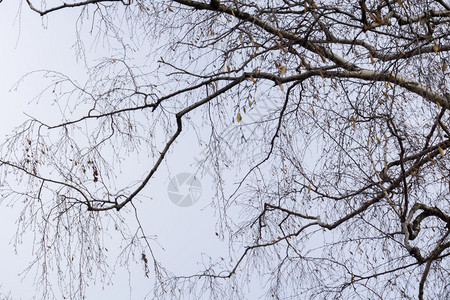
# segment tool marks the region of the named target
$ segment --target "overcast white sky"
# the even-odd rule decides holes
[[[0,5],[0,132],[3,143],[5,135],[25,119],[25,113],[42,118],[51,118],[50,110],[44,106],[28,105],[29,100],[39,92],[43,83],[38,76],[26,81],[20,86],[18,91],[9,91],[22,76],[31,71],[45,69],[58,71],[82,80],[86,77],[83,64],[76,61],[73,46],[75,39],[74,23],[78,14],[77,9],[55,13],[43,19],[25,7],[18,16],[20,1],[4,1]],[[214,253],[226,255],[226,247],[219,242],[215,234],[215,216],[213,210],[208,207],[210,188],[204,188],[200,199],[193,207],[181,208],[171,203],[167,194],[169,175],[163,169],[153,181],[152,186],[147,192],[152,199],[138,206],[148,235],[158,235],[158,241],[165,250],[154,247],[163,264],[173,272],[193,272],[201,267],[197,263],[202,259],[202,253]],[[35,295],[33,285],[34,273],[30,273],[21,283],[18,274],[24,270],[31,259],[32,239],[26,239],[15,254],[11,241],[16,227],[16,221],[20,207],[7,207],[8,203],[2,202],[0,208],[0,294],[9,295],[14,299],[30,299]],[[153,280],[144,278],[144,272],[141,264],[131,269],[131,297],[128,272],[118,267],[117,273],[113,279],[115,285],[104,290],[98,285],[92,284],[88,291],[88,299],[142,299],[151,289]],[[180,149],[171,156],[174,162],[171,166],[173,175],[183,172],[192,172],[196,169],[191,165],[196,161],[185,159],[186,155],[192,157],[200,155],[200,149]],[[118,245],[111,241],[110,251],[114,254],[118,249]],[[200,181],[204,187],[210,184],[208,178],[204,178]]]

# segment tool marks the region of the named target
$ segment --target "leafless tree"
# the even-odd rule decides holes
[[[65,9],[77,9],[87,25],[78,24],[77,33],[93,32],[96,38],[122,54],[109,57],[90,69],[90,78],[85,85],[79,85],[64,75],[51,72],[45,74],[51,84],[35,100],[52,98],[61,108],[61,123],[55,124],[31,118],[2,147],[3,193],[24,207],[22,228],[33,228],[40,240],[36,264],[42,267],[44,294],[53,294],[47,281],[48,264],[70,269],[73,281],[63,286],[67,293],[81,296],[90,274],[81,270],[98,270],[109,273],[103,262],[107,254],[101,248],[105,220],[112,220],[120,232],[126,232],[122,217],[123,209],[135,210],[135,200],[145,198],[144,187],[152,185],[152,179],[175,146],[182,131],[207,132],[209,138],[197,141],[208,146],[199,164],[199,171],[212,170],[217,183],[216,197],[211,200],[221,217],[218,221],[219,234],[230,239],[230,257],[208,266],[203,272],[186,277],[171,275],[159,264],[142,232],[123,237],[131,252],[140,256],[149,276],[155,277],[155,297],[242,296],[247,278],[260,278],[266,282],[266,295],[276,298],[319,299],[389,299],[398,298],[449,299],[450,210],[449,109],[450,4],[442,0],[311,0],[301,1],[279,0],[258,1],[124,0],[73,0],[53,6],[40,1],[26,0],[29,8],[48,19]],[[153,164],[139,181],[125,186],[114,178],[114,172],[135,154],[147,157]],[[72,269],[73,251],[83,254],[78,269]],[[232,174],[239,174],[239,183],[226,185],[223,179]],[[83,56],[83,34],[78,34],[77,46]],[[148,54],[140,60],[133,59],[134,52]],[[20,188],[6,183],[21,181]]]

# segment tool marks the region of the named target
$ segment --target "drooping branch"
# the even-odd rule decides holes
[[[79,2],[71,3],[65,3],[65,2],[61,5],[46,9],[43,10],[35,7],[31,0],[26,0],[28,5],[30,9],[38,13],[42,16],[60,10],[68,8],[82,7],[91,4],[97,4],[105,2],[120,2],[125,5],[129,5],[131,1],[125,2],[123,1],[125,0],[88,0]]]
[[[180,111],[175,115],[176,119],[177,127],[175,132],[166,144],[163,150],[161,151],[157,161],[147,175],[142,181],[141,183],[126,199],[119,203],[119,202],[112,206],[105,207],[99,208],[91,208],[91,210],[100,211],[112,209],[120,210],[122,208],[128,203],[134,199],[145,187],[156,172],[163,161],[166,155],[170,149],[172,145],[180,134],[183,128],[182,123],[182,119],[185,115],[199,107],[207,103],[218,96],[231,89],[246,79],[246,76],[241,76],[230,83],[209,96],[187,107]]]

